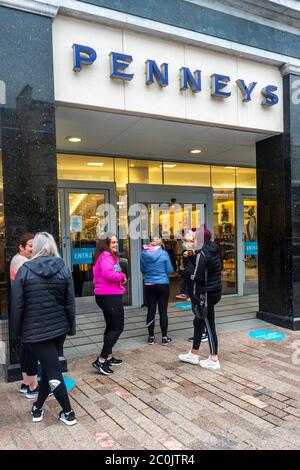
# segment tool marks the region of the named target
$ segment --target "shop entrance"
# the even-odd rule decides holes
[[[140,258],[143,244],[147,243],[151,236],[158,236],[163,239],[164,246],[169,255],[175,271],[170,277],[170,302],[176,301],[176,295],[184,291],[183,281],[181,276],[180,269],[184,249],[182,245],[183,241],[183,235],[186,230],[194,230],[204,224],[212,229],[213,195],[211,188],[172,186],[128,184],[129,205],[139,204],[141,209],[141,238],[131,240],[131,256],[132,302],[134,306],[142,306],[144,301],[142,276],[140,272]],[[142,223],[147,219],[147,224]]]
[[[93,255],[99,235],[104,231],[105,217],[103,210],[103,205],[110,203],[115,207],[116,203],[116,191],[114,183],[59,181],[58,185],[59,191],[59,210],[60,232],[60,251],[64,260],[72,272],[76,297],[85,298],[94,295],[92,269]]]
[[[257,229],[257,207],[256,190],[246,189],[236,189],[237,211],[238,248],[239,278],[239,292],[241,295],[258,293],[258,252]]]

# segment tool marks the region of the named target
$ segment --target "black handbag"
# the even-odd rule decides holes
[[[192,311],[197,319],[204,320],[207,316],[207,269],[205,269],[205,293],[200,293],[199,297],[196,293],[196,283],[194,280],[193,285],[193,292],[191,296],[192,310]],[[205,257],[205,255],[202,250],[198,256],[196,262],[196,268],[195,266],[194,276],[195,276],[198,266],[200,258],[201,255]]]

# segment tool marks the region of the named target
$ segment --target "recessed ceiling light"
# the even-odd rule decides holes
[[[81,138],[77,137],[66,137],[66,138],[69,142],[76,143],[81,142],[82,140]]]
[[[225,169],[235,169],[235,167],[233,166],[225,166]]]
[[[190,151],[189,149],[189,153],[194,154],[199,154],[203,151],[200,149],[191,149]]]
[[[101,167],[105,164],[102,162],[89,162],[85,164],[87,165],[86,166]]]
[[[170,164],[164,163],[164,164],[159,166],[161,169],[163,165],[164,168],[173,168],[177,166],[176,164]]]
[[[135,167],[135,165],[134,164],[130,164],[130,167]]]

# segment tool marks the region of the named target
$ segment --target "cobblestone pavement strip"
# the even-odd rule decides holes
[[[49,399],[45,406],[45,417],[42,423],[33,423],[29,412],[32,402],[24,398],[18,391],[19,383],[0,383],[0,449],[97,449],[101,450],[146,449],[182,450],[187,449],[300,449],[300,364],[295,363],[295,348],[292,342],[300,338],[300,333],[286,330],[272,326],[275,330],[284,332],[286,336],[282,341],[257,341],[250,338],[247,330],[219,334],[221,367],[220,371],[207,371],[198,366],[182,363],[177,359],[178,353],[187,351],[191,345],[185,341],[176,341],[167,347],[145,345],[135,348],[116,351],[116,356],[124,359],[124,365],[114,368],[114,374],[109,377],[98,374],[91,366],[94,356],[77,358],[69,361],[69,376],[75,380],[76,386],[69,395],[79,423],[70,429],[57,421],[58,405],[55,399]],[[208,343],[201,345],[201,358],[208,356]]]

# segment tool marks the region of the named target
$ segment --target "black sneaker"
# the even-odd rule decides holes
[[[22,383],[20,387],[20,393],[25,394],[28,392],[29,388],[29,386],[23,383]]]
[[[111,358],[107,360],[107,362],[109,366],[110,367],[116,365],[121,365],[123,362],[123,360],[115,358],[116,357],[111,357]]]
[[[188,340],[189,342],[193,342],[194,341],[194,337],[189,337]]]
[[[28,387],[28,390],[25,396],[28,399],[36,399],[38,395],[39,391],[39,386],[37,386],[34,390],[30,390]]]
[[[77,422],[74,411],[72,409],[71,411],[67,413],[63,411],[60,412],[58,416],[58,420],[62,421],[65,424],[69,426],[75,425]]]
[[[105,375],[109,375],[113,373],[113,371],[114,370],[110,369],[108,361],[100,362],[99,359],[95,359],[97,360],[92,363],[92,366],[98,370],[101,373]]]
[[[167,338],[162,338],[161,345],[165,346],[166,345],[170,344],[172,341],[173,340],[169,337],[165,337]]]
[[[148,345],[152,345],[155,344],[156,340],[155,342],[155,337],[148,337]]]
[[[41,409],[37,408],[35,402],[32,407],[31,413],[33,422],[39,422],[43,420],[44,411]]]

